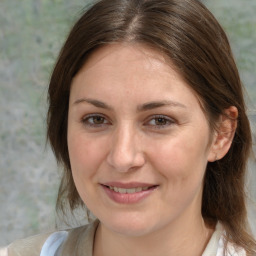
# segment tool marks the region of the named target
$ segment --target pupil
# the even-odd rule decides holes
[[[156,124],[161,125],[165,125],[166,124],[166,120],[163,118],[157,118],[156,120]]]
[[[95,124],[102,124],[103,122],[103,118],[101,117],[94,117],[93,120]]]

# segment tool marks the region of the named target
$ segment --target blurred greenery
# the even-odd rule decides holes
[[[240,73],[243,82],[247,90],[249,97],[250,104],[253,104],[256,100],[256,87],[255,89],[256,81],[256,35],[256,1],[248,0],[213,0],[207,0],[203,1],[206,5],[212,12],[221,24],[228,35],[232,48]],[[251,106],[252,109],[256,106]]]
[[[75,20],[80,16],[82,9],[90,2],[85,0],[0,0],[0,119],[0,200],[1,204],[0,217],[0,235],[1,239],[0,246],[8,243],[19,237],[23,237],[48,230],[54,228],[54,207],[59,179],[55,162],[49,149],[44,150],[45,144],[46,90],[53,65],[58,55],[61,45]]]

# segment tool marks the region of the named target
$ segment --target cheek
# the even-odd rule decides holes
[[[175,205],[177,211],[181,211],[185,207],[193,202],[197,205],[200,205],[203,180],[207,162],[205,155],[204,142],[198,144],[193,141],[189,141],[191,142],[186,144],[187,140],[179,139],[173,139],[172,142],[159,145],[154,149],[155,160],[153,164],[155,170],[160,173],[163,178],[162,181],[165,196],[163,200],[165,201],[165,206],[169,208],[169,205]]]
[[[156,169],[160,172],[167,178],[172,178],[172,180],[178,180],[181,182],[187,179],[191,180],[192,179],[203,176],[206,167],[207,161],[207,142],[199,136],[196,138],[190,134],[182,134],[182,136],[178,135],[164,142],[158,143],[152,148],[151,155],[155,156],[149,158],[154,159],[153,164]]]
[[[101,163],[100,157],[100,153],[103,152],[102,146],[99,146],[97,142],[92,139],[89,139],[83,132],[75,130],[70,129],[68,133],[68,147],[70,159],[72,173],[76,188],[80,196],[84,202],[90,209],[91,201],[94,182],[94,179],[97,173],[97,171]],[[101,148],[102,150],[98,149]]]
[[[89,138],[82,133],[84,132],[78,132],[70,130],[68,134],[68,147],[71,165],[72,173],[73,171],[74,175],[78,174],[83,175],[90,176],[96,168],[94,167],[99,163],[100,159],[100,153],[103,151],[98,149],[100,148],[102,149],[95,140]]]

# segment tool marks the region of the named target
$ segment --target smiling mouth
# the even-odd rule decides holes
[[[152,186],[143,187],[127,188],[123,188],[111,186],[109,186],[103,185],[106,187],[115,192],[122,194],[131,194],[138,193],[140,192],[149,190],[154,189],[157,187],[156,185]]]
[[[121,204],[136,204],[146,200],[146,198],[150,197],[159,186],[160,185],[155,185],[143,183],[134,182],[123,184],[125,183],[116,182],[112,182],[110,183],[104,184],[100,184],[108,197],[113,201],[116,203]]]

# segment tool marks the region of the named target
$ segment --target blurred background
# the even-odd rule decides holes
[[[55,204],[61,170],[57,167],[52,153],[45,141],[46,117],[47,102],[46,97],[48,83],[52,68],[61,46],[72,25],[81,14],[83,9],[90,1],[77,0],[0,0],[0,246],[6,245],[16,239],[43,232],[54,230],[56,221]],[[206,6],[213,12],[228,34],[240,72],[244,84],[248,92],[247,99],[252,128],[255,136],[256,132],[255,126],[256,116],[254,103],[256,99],[256,0],[203,0]],[[249,209],[250,221],[255,235],[256,233],[256,212],[252,202],[256,197],[256,167],[255,160],[251,160],[248,177],[248,193],[250,194]]]

